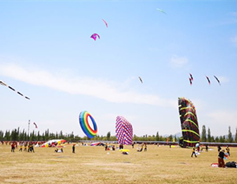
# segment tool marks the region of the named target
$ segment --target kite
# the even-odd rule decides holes
[[[181,122],[182,136],[179,140],[179,143],[180,147],[184,148],[189,147],[193,147],[198,143],[200,142],[200,138],[199,129],[196,112],[196,110],[192,102],[184,98],[179,98],[178,100],[179,108],[180,120]]]
[[[157,10],[165,14],[166,14],[162,9],[158,9],[157,7]]]
[[[215,75],[214,77],[217,81],[219,84],[220,86],[221,84],[219,80]]]
[[[100,40],[100,36],[96,33],[95,33],[91,35],[91,38],[95,40],[95,42],[98,37]]]
[[[193,78],[192,74],[188,74],[190,75],[190,79],[193,80]]]
[[[211,83],[209,77],[206,76],[207,80],[210,86]]]
[[[125,118],[121,116],[117,116],[116,121],[116,137],[118,141],[119,144],[126,145],[131,145],[133,142],[133,130],[132,126]]]
[[[83,131],[86,135],[88,138],[92,138],[96,135],[98,130],[97,127],[96,123],[93,117],[86,111],[82,111],[79,116],[79,122],[81,127]],[[88,116],[92,122],[94,129],[94,131],[90,126],[88,120]]]
[[[35,128],[38,128],[37,124],[35,122],[33,123],[35,126]]]
[[[21,96],[29,100],[30,100],[30,98],[26,96],[25,96],[21,93],[17,91],[13,88],[12,87],[7,85],[7,84],[2,81],[0,81],[0,84],[7,87],[13,91],[14,91]]]
[[[193,79],[189,78],[190,85],[192,85],[192,80]]]
[[[107,22],[103,19],[102,19],[106,26],[108,29],[108,25]]]
[[[139,75],[139,80],[140,80],[142,84],[143,82],[143,81]]]

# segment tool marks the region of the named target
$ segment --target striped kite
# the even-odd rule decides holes
[[[179,110],[181,125],[182,132],[182,136],[179,140],[179,145],[183,148],[196,146],[195,145],[200,142],[200,138],[199,129],[196,112],[196,110],[194,106],[191,101],[184,98],[179,98],[178,100]]]
[[[0,84],[7,87],[13,91],[14,91],[21,96],[29,100],[30,100],[30,98],[26,96],[25,96],[20,92],[16,91],[15,89],[10,86],[9,86],[5,83],[2,81],[0,81]]]
[[[117,116],[116,121],[116,137],[118,141],[119,144],[127,145],[131,145],[133,142],[133,129],[132,124],[128,122],[125,118],[121,116]]]

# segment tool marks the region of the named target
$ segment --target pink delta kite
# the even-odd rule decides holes
[[[96,33],[93,33],[95,34],[92,34],[90,38],[94,39],[96,42],[97,36],[100,40],[100,36]]]
[[[106,26],[108,29],[108,25],[107,22],[103,19],[102,19]]]

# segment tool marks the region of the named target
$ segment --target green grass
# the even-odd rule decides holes
[[[72,154],[72,145],[67,145],[64,149],[64,153],[55,153],[53,148],[35,148],[35,153],[21,152],[10,153],[10,145],[0,145],[0,183],[16,183],[33,184],[44,183],[42,184],[57,183],[63,184],[70,183],[78,183],[82,184],[87,183],[91,184],[124,183],[139,183],[143,184],[148,183],[156,183],[169,184],[178,183],[187,184],[194,183],[233,184],[237,183],[237,169],[225,168],[215,168],[211,167],[211,163],[216,163],[218,154],[215,146],[212,151],[207,152],[203,152],[196,158],[190,158],[192,149],[183,149],[178,147],[172,148],[168,146],[162,146],[158,147],[153,145],[148,145],[148,152],[136,152],[137,145],[133,150],[131,146],[125,146],[126,149],[130,149],[129,155],[122,155],[120,151],[104,151],[104,147],[76,146],[76,153]],[[227,161],[237,161],[237,148],[231,148],[231,156]]]

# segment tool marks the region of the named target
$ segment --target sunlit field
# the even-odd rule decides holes
[[[148,145],[148,152],[137,152],[137,144],[133,148],[130,146],[125,146],[125,148],[130,150],[129,155],[124,155],[119,151],[105,151],[103,147],[82,146],[81,144],[76,146],[76,153],[72,154],[72,145],[67,145],[64,149],[64,153],[54,153],[55,148],[35,148],[35,153],[19,152],[18,149],[12,154],[9,145],[0,145],[0,183],[29,183],[33,184],[40,183],[46,184],[51,183],[58,183],[62,184],[75,183],[87,183],[92,184],[113,183],[138,183],[142,184],[147,183],[179,183],[186,184],[194,183],[237,184],[237,169],[233,168],[219,168],[211,167],[211,164],[217,162],[217,147],[210,147],[214,150],[204,151],[196,158],[191,158],[191,149],[184,149],[176,147]],[[226,161],[237,161],[237,148],[231,148],[231,157]]]

